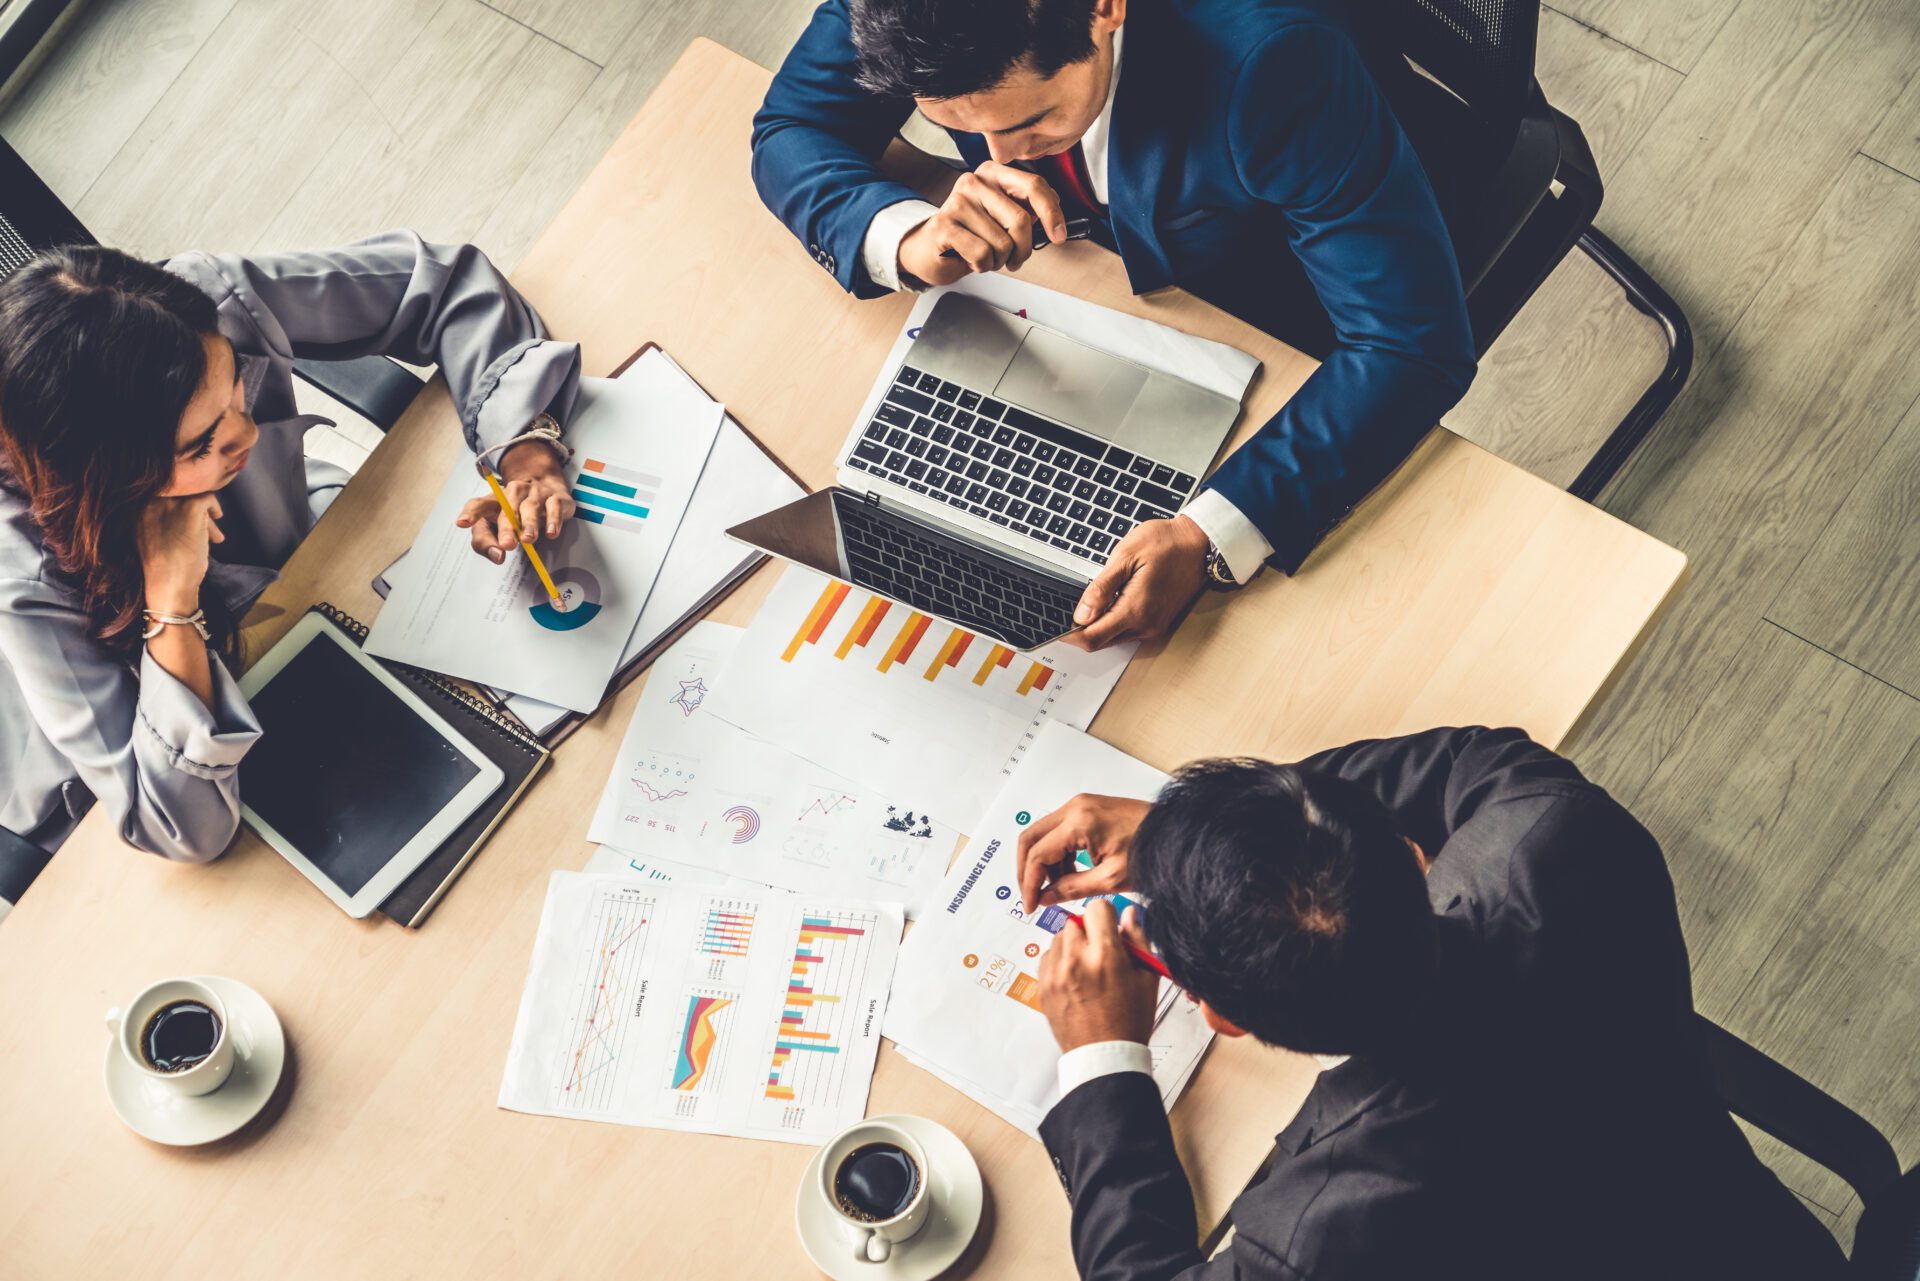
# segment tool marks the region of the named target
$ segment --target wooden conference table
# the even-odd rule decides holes
[[[421,931],[347,919],[249,832],[215,865],[183,868],[126,848],[96,810],[0,929],[6,1016],[0,1019],[0,1270],[13,1277],[604,1276],[751,1278],[816,1276],[794,1236],[793,1202],[808,1148],[517,1115],[494,1106],[549,871],[586,861],[585,829],[639,690],[631,687],[572,739]],[[1222,751],[1292,758],[1331,744],[1452,723],[1520,724],[1549,744],[1568,735],[1683,577],[1683,556],[1442,430],[1291,578],[1268,573],[1236,598],[1206,596],[1170,644],[1138,657],[1092,729],[1159,767]],[[588,373],[605,373],[647,339],[661,343],[812,485],[829,484],[834,454],[911,300],[852,301],[758,203],[747,175],[748,123],[770,80],[767,71],[706,41],[693,44],[515,273],[556,334],[580,339]],[[281,1013],[293,1054],[291,1089],[267,1120],[208,1150],[164,1149],[126,1131],[102,1093],[103,1012],[157,977],[225,973],[255,986]],[[374,615],[369,579],[411,540],[460,444],[450,402],[437,382],[389,436],[247,620],[247,650],[257,656],[314,600]],[[989,1219],[957,1273],[985,1277],[1071,1276],[1067,1204],[1041,1146],[884,1048],[869,1111],[930,1115],[959,1133],[982,1164]],[[1217,1043],[1172,1117],[1204,1223],[1217,1222],[1296,1109],[1313,1076],[1303,1060],[1242,1041]],[[1132,298],[1116,258],[1076,244],[1034,258],[1026,278],[1240,346],[1264,360],[1239,435],[1263,423],[1312,370],[1309,359],[1180,293]],[[766,568],[714,614],[744,624],[778,571]]]

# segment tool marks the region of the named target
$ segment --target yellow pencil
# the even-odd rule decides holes
[[[490,470],[482,468],[482,473],[494,493],[503,513],[516,536],[522,540],[518,544],[526,554],[553,604],[558,608],[562,604],[560,592],[534,547],[525,541],[511,502],[503,487]]]

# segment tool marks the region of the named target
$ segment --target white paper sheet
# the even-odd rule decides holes
[[[1137,647],[1128,643],[1092,654],[1058,643],[1025,655],[794,565],[788,567],[742,639],[708,708],[713,715],[882,795],[901,798],[957,828],[980,814],[1042,726],[1054,720],[1084,729],[1111,691]]]
[[[1049,907],[1029,916],[1022,911],[1018,883],[1018,835],[1023,826],[1084,792],[1152,799],[1165,781],[1165,774],[1057,721],[1046,726],[973,830],[970,842],[944,880],[933,909],[920,920],[903,946],[885,1033],[909,1056],[1017,1126],[1032,1132],[1058,1097],[1058,1050],[1037,1001],[1039,959],[1065,921],[1066,908]],[[1151,1048],[1162,1099],[1170,1106],[1213,1036],[1196,1006],[1163,980]]]
[[[395,570],[391,594],[374,622],[366,647],[370,653],[585,711],[595,708],[652,589],[715,439],[724,410],[688,384],[675,367],[652,353],[633,367],[646,372],[616,381],[585,378],[566,437],[576,452],[566,470],[580,507],[557,538],[540,541],[539,552],[563,594],[565,610],[552,607],[526,557],[514,552],[499,567],[471,552],[469,533],[453,525],[463,503],[489,491],[466,457],[456,462],[410,552]]]
[[[785,894],[743,895],[720,888],[642,881],[630,876],[554,872],[551,880],[498,1100],[499,1106],[517,1111],[643,1126],[816,1144],[864,1115],[902,925],[898,904],[834,901]]]
[[[768,456],[734,419],[726,417],[653,590],[614,669],[618,671],[677,627],[713,590],[761,553],[726,536],[726,529],[803,497],[805,490]],[[543,734],[566,715],[566,709],[518,694],[506,698],[506,707],[536,734]],[[700,388],[663,352],[655,352],[696,392]],[[625,372],[630,375],[643,362],[637,362]]]
[[[589,830],[589,839],[625,849],[660,855],[753,881],[816,894],[903,900],[911,918],[940,880],[956,843],[957,831],[932,820],[916,805],[890,802],[819,766],[714,718],[706,710],[745,629],[703,620],[654,663]]]

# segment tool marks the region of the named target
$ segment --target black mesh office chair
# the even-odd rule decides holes
[[[1429,173],[1443,206],[1465,281],[1477,348],[1483,354],[1576,243],[1621,287],[1632,305],[1661,325],[1669,349],[1665,367],[1570,485],[1570,493],[1594,501],[1678,395],[1692,367],[1692,336],[1686,317],[1671,297],[1627,255],[1592,225],[1604,189],[1580,125],[1549,105],[1533,74],[1539,14],[1537,0],[1350,0],[1364,53]]]
[[[1703,1016],[1696,1016],[1698,1034],[1720,1095],[1732,1113],[1843,1178],[1857,1193],[1864,1207],[1855,1236],[1849,1275],[1864,1281],[1920,1281],[1920,1166],[1902,1175],[1894,1147],[1871,1123],[1776,1061]]]

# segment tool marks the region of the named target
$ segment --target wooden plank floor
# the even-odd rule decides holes
[[[1583,124],[1609,187],[1599,224],[1660,279],[1692,316],[1698,343],[1694,381],[1603,504],[1692,555],[1690,587],[1573,749],[1577,759],[1638,811],[1664,842],[1682,901],[1703,1009],[1851,1105],[1886,1131],[1909,1163],[1920,1153],[1920,574],[1920,257],[1920,7],[1908,0],[1559,0],[1542,13],[1539,77],[1550,99]],[[0,105],[0,130],[103,237],[153,257],[193,245],[236,248],[329,241],[394,223],[480,243],[509,268],[694,35],[708,35],[766,64],[777,63],[812,8],[802,0],[93,0],[37,74]],[[1563,483],[1661,365],[1658,336],[1578,254],[1552,277],[1492,353],[1450,426]],[[1762,1150],[1844,1239],[1859,1209],[1833,1177],[1765,1143]]]

